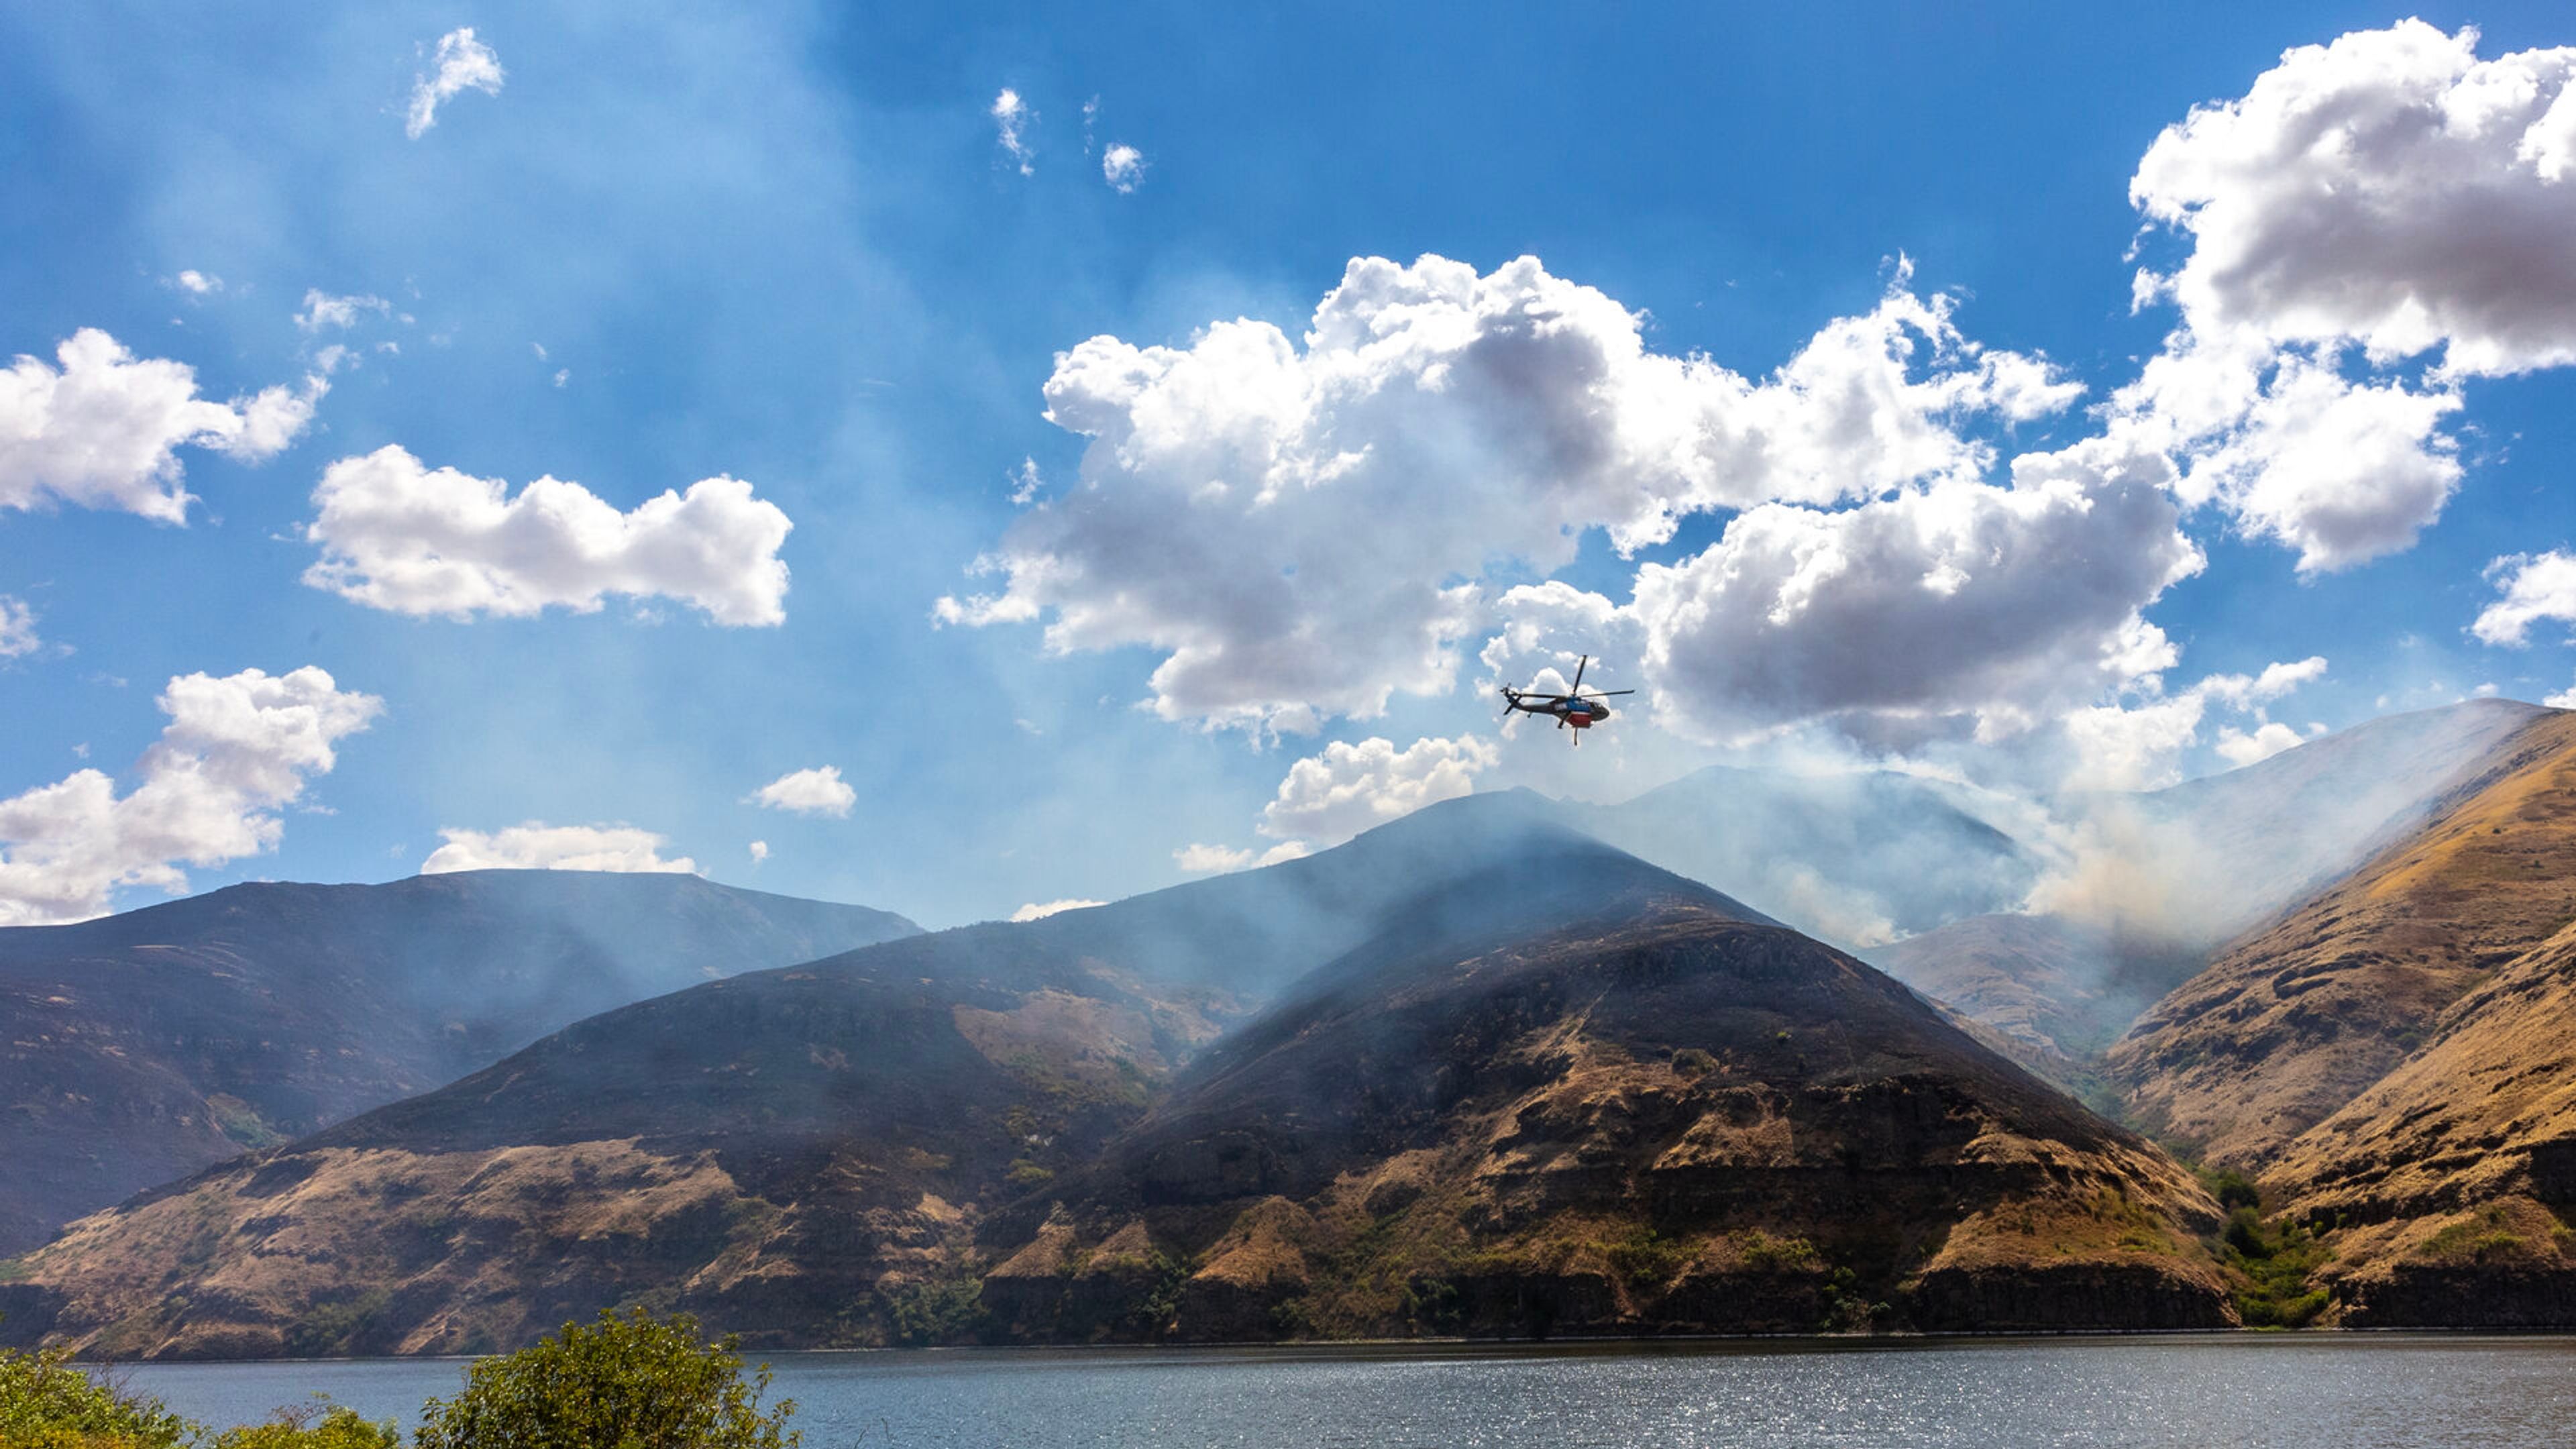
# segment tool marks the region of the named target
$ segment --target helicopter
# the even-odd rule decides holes
[[[1631,694],[1635,690],[1603,691],[1583,691],[1581,681],[1589,660],[1586,654],[1578,664],[1578,670],[1568,694],[1545,694],[1522,691],[1511,685],[1501,685],[1500,692],[1506,700],[1505,718],[1514,711],[1555,717],[1560,730],[1569,726],[1578,731],[1573,742],[1579,746],[1582,731],[1611,716],[1612,711],[1602,700],[1608,697]]]

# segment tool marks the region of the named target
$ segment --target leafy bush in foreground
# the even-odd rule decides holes
[[[281,1409],[269,1423],[230,1429],[212,1440],[211,1449],[399,1449],[402,1436],[391,1420],[373,1424],[345,1406],[323,1403],[301,1408]]]
[[[24,1351],[0,1349],[0,1445],[30,1449],[172,1449],[196,1432],[197,1427],[168,1410],[156,1398],[128,1393],[112,1383],[99,1380],[70,1363],[67,1350]]]
[[[776,1449],[797,1445],[799,1435],[785,1427],[794,1403],[784,1399],[767,1415],[758,1406],[771,1378],[765,1365],[746,1384],[734,1336],[705,1342],[695,1319],[683,1313],[660,1319],[640,1307],[623,1319],[605,1310],[589,1328],[567,1322],[558,1337],[473,1365],[466,1386],[452,1401],[429,1400],[415,1442],[419,1449]]]

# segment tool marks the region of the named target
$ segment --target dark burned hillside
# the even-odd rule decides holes
[[[1317,974],[1281,1006],[1203,1055],[1162,1104],[1076,1178],[1000,1213],[984,1236],[1004,1261],[986,1280],[983,1299],[1008,1334],[1041,1339],[1162,1332],[1227,1339],[1283,1333],[1800,1332],[1828,1325],[2026,1328],[2213,1326],[2228,1320],[2214,1276],[2193,1241],[2216,1210],[2167,1158],[1990,1054],[1887,978],[1695,886],[1604,853],[1590,900],[1539,929],[1393,933]]]
[[[1779,1270],[1771,1301],[1790,1319],[1878,1293],[1909,1321],[2208,1323],[2225,1311],[2187,1230],[2211,1209],[2175,1168],[1975,1047],[1894,985],[1723,898],[1537,819],[1530,800],[1496,796],[1432,809],[1320,857],[1027,924],[977,926],[712,984],[587,1020],[469,1079],[92,1216],[28,1261],[8,1326],[131,1357],[458,1351],[518,1343],[566,1318],[624,1302],[686,1307],[770,1346],[915,1341],[971,1336],[1256,1335],[1365,1327],[1526,1329],[1529,1294],[1568,1293],[1555,1319],[1635,1329],[1684,1322],[1637,1274],[1694,1282],[1748,1255]],[[1802,1225],[1776,1206],[1792,1184],[1857,1195],[1866,1205]],[[2007,1241],[2076,1245],[2059,1272],[2012,1273]],[[1299,1266],[1226,1299],[1224,1286],[1293,1249]],[[1483,1278],[1420,1245],[1445,1222]],[[1413,1280],[1459,1294],[1405,1316]],[[1286,1004],[1239,1027],[1258,996]]]
[[[0,1051],[0,1162],[0,1253],[24,1251],[69,1219],[249,1149],[270,1146],[473,1071],[561,1026],[605,1009],[744,970],[770,968],[915,932],[910,922],[887,912],[738,890],[685,875],[496,871],[420,877],[385,885],[250,884],[79,925],[0,929],[0,1017],[11,1025]]]

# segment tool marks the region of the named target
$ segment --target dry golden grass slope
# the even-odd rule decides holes
[[[2383,850],[2330,890],[2229,946],[2210,966],[2153,1007],[2107,1055],[2106,1068],[2134,1119],[2163,1139],[2195,1149],[2211,1163],[2259,1169],[2275,1160],[2291,1141],[2371,1086],[2426,1040],[2436,1018],[2506,963],[2576,919],[2576,715],[2555,711],[2532,720],[2464,772],[2422,828]]]
[[[2322,1271],[2349,1325],[2560,1326],[2576,1322],[2576,1238],[2562,1218],[2576,1202],[2576,926],[2568,926],[2466,995],[2439,1021],[2436,1041],[2295,1142],[2266,1180],[2266,1189],[2297,1217],[2341,1226],[2327,1237],[2337,1253]]]

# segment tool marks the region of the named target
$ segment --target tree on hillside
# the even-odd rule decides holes
[[[765,1364],[746,1382],[734,1335],[707,1342],[694,1318],[684,1313],[660,1319],[639,1307],[623,1319],[605,1310],[591,1327],[567,1322],[559,1334],[514,1353],[483,1360],[471,1369],[466,1387],[451,1401],[429,1400],[415,1442],[419,1449],[535,1449],[539,1446],[595,1446],[599,1449],[793,1449],[800,1437],[786,1426],[795,1405],[784,1399],[765,1415],[758,1404],[772,1377]]]

